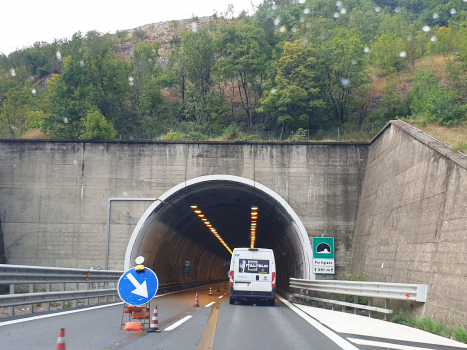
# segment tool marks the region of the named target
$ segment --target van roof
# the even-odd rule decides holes
[[[255,248],[255,252],[256,250],[257,249],[257,251],[262,252],[272,252],[272,249],[263,248]],[[238,251],[250,251],[251,248],[234,248],[233,252]]]

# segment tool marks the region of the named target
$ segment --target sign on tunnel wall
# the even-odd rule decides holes
[[[313,237],[313,272],[316,274],[335,274],[335,262],[334,237]]]

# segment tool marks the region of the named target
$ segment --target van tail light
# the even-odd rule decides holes
[[[233,286],[234,276],[234,272],[232,269],[230,272],[230,280],[229,282],[230,286]]]
[[[276,285],[276,273],[274,272],[272,272],[272,287],[275,287]]]

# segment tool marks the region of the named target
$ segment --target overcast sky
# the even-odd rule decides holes
[[[147,24],[170,20],[189,19],[194,12],[199,17],[213,15],[214,9],[220,12],[225,12],[229,4],[233,4],[236,15],[244,9],[252,12],[251,2],[256,6],[262,2],[261,0],[129,0],[36,0],[3,0],[0,8],[2,13],[0,21],[0,53],[8,54],[17,49],[32,45],[34,42],[41,41],[51,42],[55,39],[69,38],[73,33],[80,31],[84,33],[90,30],[113,33],[117,30],[130,29]]]

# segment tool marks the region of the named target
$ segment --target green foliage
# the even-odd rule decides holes
[[[403,51],[404,45],[402,38],[398,37],[392,33],[387,33],[387,32],[375,37],[375,43],[371,47],[371,55],[374,65],[381,69],[381,75],[387,75],[400,70],[403,68],[404,62],[400,56],[400,53]]]
[[[412,118],[421,120],[427,123],[435,123],[448,126],[453,125],[461,121],[466,119],[467,105],[459,105],[456,100],[454,94],[450,91],[446,89],[439,83],[431,72],[421,71],[415,77],[414,87],[409,96],[411,100]]]
[[[300,128],[295,132],[292,131],[290,136],[289,139],[290,141],[295,142],[303,141],[307,139],[307,132],[309,131],[302,128]]]
[[[127,31],[129,30],[118,30],[117,29],[116,34],[119,39],[125,39],[129,32]]]
[[[223,136],[224,139],[227,140],[233,140],[238,139],[242,137],[242,132],[240,127],[234,122],[232,122],[228,127],[224,129]]]
[[[66,308],[64,309],[69,309],[73,307],[73,303],[70,301],[66,301],[64,307]]]
[[[180,132],[172,130],[170,130],[164,135],[163,136],[162,140],[167,141],[177,141],[181,139],[181,137]]]
[[[467,343],[467,330],[463,325],[461,326],[457,326],[453,331],[453,335],[455,340],[462,342]]]
[[[105,117],[98,111],[89,111],[84,120],[83,121],[83,131],[79,138],[83,140],[115,140],[117,133],[114,128],[113,123],[107,121]]]
[[[141,40],[144,40],[146,35],[146,30],[140,29],[135,29],[132,34],[134,38]]]

